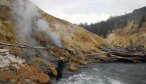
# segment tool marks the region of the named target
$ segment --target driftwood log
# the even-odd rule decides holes
[[[10,46],[15,47],[23,48],[36,49],[42,49],[47,50],[51,48],[39,47],[35,47],[25,44],[18,43],[14,44],[2,43],[0,43],[0,45]]]
[[[112,61],[113,63],[113,61],[118,62],[146,62],[146,48],[145,50],[144,46],[139,45],[141,46],[136,45],[138,46],[128,46],[124,48],[122,47],[117,46],[115,47],[111,46],[113,47],[105,46],[100,46],[100,49],[104,52],[99,53],[89,54],[86,56],[97,56],[97,58],[101,55],[107,55],[108,59],[108,61]]]
[[[126,48],[120,47],[113,47],[111,48],[107,46],[101,46],[100,48],[104,51],[108,53],[107,56],[108,54],[109,59],[111,59],[111,61],[118,61],[122,62],[120,61],[129,62],[146,62],[146,49],[144,47],[140,45],[141,46],[127,46]]]

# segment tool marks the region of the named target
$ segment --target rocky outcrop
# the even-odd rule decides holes
[[[25,60],[26,59],[22,59],[18,57],[11,55],[7,49],[0,49],[0,83],[11,84],[23,84],[30,83],[28,84],[36,83],[43,84],[41,83],[46,83],[50,81],[50,79],[47,74],[43,73],[41,69],[38,66],[34,65],[28,65]]]
[[[24,59],[20,59],[19,57],[16,57],[10,54],[8,50],[4,49],[0,49],[0,70],[8,70],[12,68],[19,69],[17,68],[23,67],[27,64],[26,63]]]

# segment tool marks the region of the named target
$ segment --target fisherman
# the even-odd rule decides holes
[[[58,75],[56,76],[56,80],[58,80],[63,77],[62,76],[63,67],[65,67],[65,63],[66,63],[63,57],[59,57],[61,58],[57,61],[57,69]]]

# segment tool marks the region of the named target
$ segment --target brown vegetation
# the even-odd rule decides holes
[[[27,65],[26,67],[22,67],[17,70],[16,69],[16,73],[14,73],[10,71],[0,71],[0,81],[1,81],[13,84],[27,84],[25,83],[34,84],[39,83],[40,84],[47,83],[51,80],[50,79],[47,74],[43,73],[40,69],[41,68],[39,68],[35,65]]]

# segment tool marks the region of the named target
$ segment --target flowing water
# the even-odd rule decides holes
[[[91,64],[88,64],[86,68],[82,68],[82,69],[76,72],[69,72],[65,71],[63,72],[64,76],[65,77],[61,79],[61,80],[56,83],[59,84],[146,84],[146,65],[145,63],[141,64],[133,64],[111,63],[110,63],[93,64],[93,63]]]

